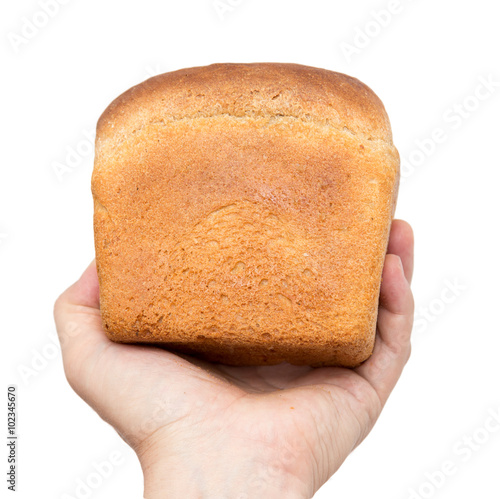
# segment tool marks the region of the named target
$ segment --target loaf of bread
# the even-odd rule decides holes
[[[356,366],[369,357],[373,349],[382,270],[399,184],[399,155],[392,142],[390,124],[380,99],[366,86],[355,78],[331,71],[293,64],[260,63],[252,64],[219,64],[180,70],[153,77],[125,92],[109,105],[97,124],[95,164],[92,179],[96,257],[100,288],[100,303],[103,325],[111,341],[161,344],[172,350],[231,365],[261,365],[285,362],[318,366]]]

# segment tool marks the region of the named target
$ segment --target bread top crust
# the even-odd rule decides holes
[[[289,63],[222,63],[184,69],[155,76],[129,89],[113,101],[102,114],[97,125],[97,149],[112,149],[124,142],[131,135],[152,124],[201,117],[228,116],[237,117],[286,117],[314,123],[356,136],[361,140],[383,143],[378,145],[393,147],[390,124],[383,104],[371,89],[355,78],[329,70]]]

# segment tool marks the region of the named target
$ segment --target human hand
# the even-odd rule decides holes
[[[98,283],[95,263],[91,264],[78,281],[61,295],[55,304],[55,319],[61,343],[66,376],[73,389],[107,421],[136,452],[144,473],[146,498],[213,498],[251,499],[256,497],[275,498],[309,498],[329,479],[349,454],[371,430],[409,357],[414,305],[410,285],[413,269],[413,233],[406,221],[394,220],[383,272],[375,348],[372,356],[356,369],[330,367],[316,368],[283,364],[275,366],[237,367],[205,362],[183,354],[175,354],[159,347],[114,343],[107,338],[101,324]]]

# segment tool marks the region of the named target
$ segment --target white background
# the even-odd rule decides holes
[[[92,209],[90,187],[93,153],[88,140],[103,109],[120,93],[153,74],[216,62],[296,62],[351,74],[369,85],[383,100],[391,120],[395,142],[405,163],[396,216],[412,222],[416,237],[416,262],[414,284],[418,322],[414,329],[412,358],[373,432],[315,497],[388,499],[500,497],[500,431],[488,423],[488,413],[500,411],[499,242],[499,195],[500,37],[498,4],[492,0],[406,0],[360,1],[222,0],[218,5],[229,7],[221,15],[210,0],[184,1],[64,0],[57,0],[50,18],[41,14],[41,0],[3,2],[1,20],[1,127],[0,238],[2,326],[3,390],[10,382],[18,385],[20,463],[17,498],[75,498],[78,480],[85,481],[94,470],[91,463],[107,460],[113,451],[122,456],[112,472],[88,497],[142,498],[142,477],[137,459],[109,425],[105,424],[71,389],[65,379],[54,333],[52,306],[59,293],[75,280],[93,257]],[[70,149],[80,154],[58,178],[54,166],[67,163]],[[455,474],[444,477],[425,475],[447,466],[453,462]],[[32,20],[41,27],[27,27]]]

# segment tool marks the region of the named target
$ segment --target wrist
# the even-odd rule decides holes
[[[313,496],[312,488],[297,477],[287,471],[267,453],[256,455],[243,452],[239,449],[232,449],[222,446],[193,453],[187,448],[182,452],[166,452],[162,449],[149,448],[146,454],[139,456],[144,476],[144,499],[162,499],[166,497],[170,499],[252,499],[256,498],[277,499],[307,499]]]

